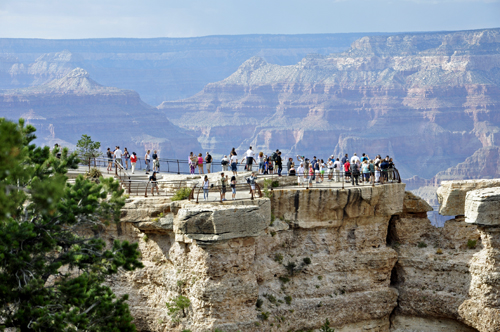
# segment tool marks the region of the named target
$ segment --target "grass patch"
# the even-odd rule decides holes
[[[469,239],[467,243],[467,247],[470,249],[475,249],[477,245],[477,240],[475,240]]]
[[[417,246],[419,247],[417,248],[426,248],[427,246],[427,244],[426,243],[422,241],[423,242],[418,242]]]
[[[174,201],[178,201],[186,199],[190,196],[191,190],[191,189],[187,187],[183,187],[183,188],[178,189],[173,196],[171,200]]]

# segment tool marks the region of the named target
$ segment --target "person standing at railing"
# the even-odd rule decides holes
[[[209,152],[207,150],[205,160],[207,172],[209,175],[211,171],[212,158],[213,159]]]
[[[237,155],[233,147],[233,150],[231,154],[230,161],[231,159],[231,171],[232,171],[234,176],[238,175],[237,174],[237,168],[238,160]]]
[[[358,186],[359,184],[358,182],[360,173],[358,163],[355,161],[350,164],[351,182],[354,187],[354,185]]]
[[[368,165],[369,163],[370,180],[370,181],[373,185],[375,181],[375,165],[373,160],[369,160]]]
[[[251,145],[248,150],[246,152],[246,170],[248,171],[252,171],[252,165],[254,160],[255,154],[253,150]]]
[[[204,201],[206,201],[208,200],[209,190],[209,180],[207,175],[205,175],[202,188],[203,188],[204,196]],[[201,156],[201,153],[200,154]]]
[[[364,160],[362,164],[362,169],[363,179],[362,179],[364,183],[369,183],[370,171],[369,164],[367,160]]]
[[[123,153],[123,157],[125,170],[128,170],[128,161],[130,157],[130,155],[126,147],[125,146]]]
[[[146,172],[146,174],[149,174],[150,170],[150,163],[151,159],[150,154],[150,150],[147,150],[147,151],[145,155]]]
[[[154,152],[152,156],[153,162],[153,172],[159,172],[159,161],[158,157],[157,150],[154,150]]]
[[[108,160],[108,164],[107,171],[112,171],[113,158],[113,154],[108,146],[107,151],[107,152],[106,152]]]
[[[258,174],[264,174],[265,168],[265,160],[266,160],[264,155],[262,151],[260,153],[259,151],[257,162],[259,167]]]
[[[118,145],[117,148],[114,153],[115,157],[115,162],[118,164],[122,165],[122,154],[123,154]]]
[[[296,176],[296,171],[294,165],[294,163],[292,162],[289,169],[288,170],[288,176]]]
[[[226,172],[227,170],[228,172],[229,162],[229,158],[228,160],[227,155],[224,155],[224,156],[221,160],[222,171]]]
[[[336,161],[335,161],[333,166],[335,174],[335,182],[340,182],[341,179],[342,165],[339,159],[340,158],[336,158]]]
[[[130,158],[131,164],[132,175],[133,173],[134,175],[137,160],[137,156],[135,152],[133,152]]]
[[[199,153],[197,162],[198,162],[199,175],[200,174],[204,174],[203,165],[203,160],[202,153]]]
[[[151,184],[151,194],[154,195],[154,189],[155,187],[158,195],[159,195],[158,185],[156,176],[156,172],[153,171],[153,173],[149,178],[149,180]]]
[[[300,165],[297,170],[298,178],[298,184],[300,187],[301,183],[305,183],[305,171],[303,162],[301,162]]]
[[[312,163],[310,164],[309,165],[309,175],[308,182],[310,187],[313,187],[313,182],[315,178],[315,171],[314,171]]]
[[[275,161],[276,166],[279,178],[280,176],[281,178],[282,168],[282,161],[281,152],[279,151],[278,150],[277,155]]]
[[[188,162],[190,169],[190,174],[193,175],[195,174],[195,169],[197,161],[196,155],[195,157],[193,153],[194,152],[190,152],[190,154],[188,158]]]
[[[287,172],[289,175],[292,166],[293,164],[293,158],[289,157],[291,158],[288,158],[287,165]]]
[[[348,182],[351,180],[350,165],[350,163],[348,159],[347,159],[345,163],[343,165],[344,169],[345,181]]]
[[[394,170],[395,166],[392,158],[389,158],[388,178],[391,182],[393,182],[395,177],[394,176]]]

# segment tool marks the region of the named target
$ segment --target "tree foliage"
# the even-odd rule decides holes
[[[23,120],[15,123],[0,118],[0,220],[0,329],[13,328],[22,331],[135,331],[126,301],[128,296],[117,298],[109,287],[103,284],[106,278],[120,270],[133,270],[142,266],[136,244],[117,241],[107,247],[101,235],[109,222],[119,220],[120,210],[124,203],[119,183],[110,178],[103,179],[97,184],[78,177],[73,185],[67,183],[66,173],[69,168],[76,168],[78,162],[77,153],[69,154],[66,148],[61,151],[61,159],[56,158],[57,148],[51,151],[48,147],[37,147],[33,144],[35,128],[30,125],[25,126]]]
[[[89,159],[97,157],[100,155],[99,149],[100,147],[100,142],[96,142],[92,141],[91,137],[87,135],[83,134],[81,138],[77,143],[76,148],[77,146],[77,152],[79,157],[84,160],[85,163],[88,163]]]

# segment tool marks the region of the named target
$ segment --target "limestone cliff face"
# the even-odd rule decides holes
[[[100,142],[104,150],[108,147],[113,148],[117,145],[128,148],[129,152],[137,151],[138,156],[142,158],[145,149],[155,149],[160,151],[160,156],[164,158],[180,157],[185,155],[186,151],[201,149],[196,139],[189,131],[177,127],[167,120],[163,118],[159,112],[144,103],[136,92],[128,90],[102,86],[90,78],[88,72],[81,68],[77,68],[67,73],[64,77],[55,79],[43,85],[23,89],[0,91],[0,116],[16,121],[21,118],[36,126],[39,142],[51,145],[58,143],[63,146],[74,146],[83,134],[88,134],[96,141]]]
[[[269,151],[278,148],[287,153],[326,155],[367,151],[370,156],[384,152],[396,158],[397,165],[403,177],[417,175],[429,179],[439,172],[462,162],[480,148],[496,146],[495,140],[500,124],[498,115],[500,58],[499,53],[500,29],[448,33],[416,34],[362,38],[355,42],[347,52],[326,56],[312,55],[291,66],[281,66],[268,63],[257,56],[243,63],[237,71],[222,81],[209,84],[198,95],[179,101],[163,103],[158,107],[174,124],[197,131],[203,146],[219,153],[227,153],[231,147],[240,145],[243,150],[249,143],[259,150]],[[484,170],[470,169],[465,176],[483,174]]]
[[[382,186],[342,189],[288,189],[274,190],[272,197],[245,201],[197,204],[189,201],[172,202],[163,198],[130,198],[122,212],[122,222],[109,231],[109,241],[116,237],[139,242],[145,268],[132,273],[124,273],[108,281],[118,294],[130,293],[130,306],[140,331],[204,331],[218,329],[225,331],[294,331],[318,329],[328,319],[337,331],[407,332],[411,331],[428,332],[442,331],[481,332],[499,331],[498,233],[491,214],[500,200],[498,189],[481,189],[496,191],[479,193],[466,204],[466,214],[447,221],[443,228],[433,227],[425,214],[432,209],[426,202],[409,192],[405,192],[403,183]],[[185,316],[174,322],[168,314],[165,303],[180,295],[188,296],[190,303]]]

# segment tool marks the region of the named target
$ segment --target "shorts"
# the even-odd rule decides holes
[[[259,170],[260,169],[264,170],[265,166],[265,162],[260,162],[259,166]]]
[[[255,190],[255,184],[251,184],[251,189],[254,190]]]
[[[211,165],[211,163],[206,163],[206,168],[209,169],[210,169]]]
[[[247,157],[246,165],[247,164],[248,165],[252,165],[253,161],[253,158],[251,157]]]
[[[151,187],[154,188],[158,186],[156,182],[151,182]]]
[[[308,181],[310,183],[312,183],[313,179],[314,181],[315,176],[309,176]]]
[[[113,159],[112,158],[108,158],[108,162],[113,162]]]
[[[320,171],[321,175],[322,175],[326,172],[323,170]]]
[[[237,172],[237,164],[233,162],[232,164],[231,162],[231,171],[236,172]]]
[[[222,193],[225,194],[226,192],[226,187],[224,184],[222,187]]]

